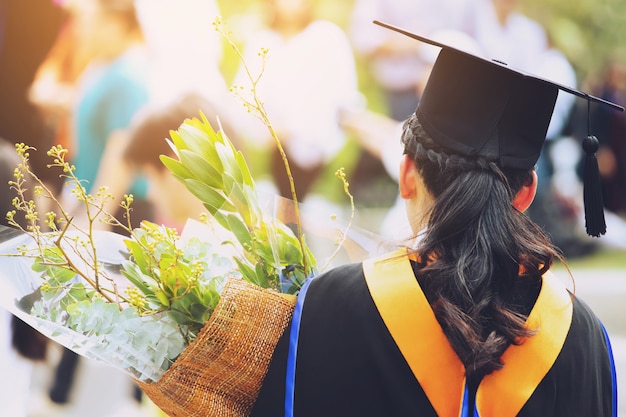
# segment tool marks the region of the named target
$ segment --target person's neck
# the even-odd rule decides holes
[[[295,19],[290,20],[282,20],[278,27],[278,31],[284,39],[289,39],[297,35],[301,32],[307,27],[309,23],[301,20]]]
[[[512,12],[508,11],[500,10],[496,10],[496,17],[500,26],[505,27],[506,26],[510,16],[512,15]]]

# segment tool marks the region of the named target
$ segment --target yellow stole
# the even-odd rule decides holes
[[[463,365],[450,345],[415,277],[405,249],[363,262],[363,269],[368,287],[380,315],[407,363],[440,417],[458,417],[461,411],[465,382]],[[481,417],[504,417],[517,415],[551,367],[560,352],[570,327],[572,316],[572,301],[564,286],[549,272],[543,278],[542,289],[527,320],[528,328],[538,330],[537,334],[527,339],[519,346],[511,345],[502,356],[504,367],[484,378],[480,384],[476,396],[476,405]]]

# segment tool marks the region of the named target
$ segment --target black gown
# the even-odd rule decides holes
[[[379,314],[365,279],[362,264],[350,264],[327,272],[314,279],[308,289],[302,312],[298,346],[295,384],[294,417],[368,416],[438,416],[432,405]],[[531,417],[562,417],[612,417],[615,408],[614,371],[610,349],[601,324],[589,307],[574,297],[571,318],[571,325],[556,359],[517,415]],[[284,415],[285,385],[290,328],[288,328],[279,343],[257,401],[251,415],[255,417],[278,417]],[[460,398],[449,398],[453,402],[460,402]],[[424,357],[425,364],[431,358]]]

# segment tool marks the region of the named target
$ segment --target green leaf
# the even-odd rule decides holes
[[[187,150],[197,154],[208,160],[214,159],[215,153],[213,150],[215,142],[213,138],[196,125],[197,119],[193,120],[186,120],[178,129],[172,137],[175,145],[179,152],[183,150]]]
[[[230,196],[232,189],[236,182],[234,178],[230,173],[225,171],[221,173],[223,182],[223,191],[225,194]]]
[[[244,156],[239,150],[235,154],[236,161],[242,176],[243,183],[254,189],[255,184]]]
[[[180,160],[183,166],[191,172],[193,177],[214,188],[223,189],[224,186],[220,172],[214,167],[222,164],[213,160],[206,160],[198,155],[186,150],[180,150]]]
[[[209,285],[210,288],[208,288],[203,292],[202,296],[202,303],[209,308],[205,314],[207,321],[210,315],[210,311],[214,310],[218,303],[220,298],[220,295],[214,285]]]
[[[138,266],[131,262],[126,262],[123,266],[121,273],[134,285],[145,295],[152,294],[152,290],[148,284],[147,284],[145,279],[150,277],[145,276],[141,271]]]
[[[68,293],[69,297],[77,301],[82,301],[87,300],[88,302],[91,298],[90,294],[93,294],[93,291],[88,291],[84,284],[80,283],[75,283],[71,288]]]
[[[239,166],[235,158],[234,150],[230,146],[220,143],[216,143],[215,148],[218,154],[223,165],[223,171],[230,174],[234,178],[237,183],[243,183],[243,176],[239,168]]]
[[[280,245],[280,242],[272,241],[269,240],[264,230],[258,229],[253,230],[255,240],[254,255],[258,258],[269,264],[273,264],[275,261],[275,257],[274,252],[272,249],[272,244],[276,244]]]
[[[177,160],[165,155],[161,155],[160,159],[167,169],[169,169],[177,178],[182,179],[193,178],[194,176],[182,163]]]
[[[260,280],[255,269],[249,264],[242,259],[234,258],[237,265],[237,268],[241,273],[244,279],[245,280],[253,284],[259,285]]]
[[[189,316],[179,311],[175,310],[168,311],[168,315],[177,323],[181,325],[186,325],[191,321]]]
[[[219,224],[221,226],[228,230],[228,223],[227,218],[226,218],[228,214],[223,213],[219,211],[215,210],[215,208],[205,205],[205,206],[210,213],[213,217]]]
[[[205,318],[207,315],[207,313],[210,314],[211,310],[204,305],[200,303],[193,303],[189,308],[190,316],[192,320],[198,323],[203,324],[205,323]]]
[[[137,242],[133,240],[128,239],[124,241],[126,246],[129,250],[133,261],[139,268],[144,273],[149,270],[149,264],[145,258],[146,254],[143,247]]]
[[[56,283],[63,284],[68,282],[72,280],[76,276],[75,272],[66,268],[49,266],[46,272],[47,276]]]
[[[263,264],[264,263],[258,262],[255,267],[257,279],[257,285],[258,285],[264,288],[270,288],[271,284],[270,277],[266,270],[267,265]]]
[[[255,210],[257,207],[253,199],[249,198],[242,187],[243,184],[236,182],[234,178],[227,173],[224,173],[224,181],[225,187],[228,186],[226,193],[229,198],[229,200],[240,214],[244,221],[248,225],[252,225],[253,217],[251,214],[251,210]]]
[[[222,210],[230,212],[235,212],[235,207],[230,204],[223,195],[204,183],[194,179],[185,179],[185,184],[189,191],[202,201],[206,205],[216,210]]]
[[[242,221],[240,217],[234,214],[230,214],[226,216],[227,224],[228,225],[227,229],[231,231],[242,245],[250,244],[252,237],[248,228],[244,222]]]
[[[282,241],[282,244],[280,246],[280,260],[282,265],[298,264],[302,263],[303,258],[299,243],[295,243],[290,241]]]
[[[189,148],[181,136],[178,132],[179,131],[171,130],[170,133],[171,142],[178,151],[179,151],[183,149],[189,149]]]
[[[36,258],[33,263],[31,267],[33,271],[41,273],[45,272],[47,269],[49,267],[43,264],[43,260],[40,258]]]
[[[306,255],[308,269],[306,272],[307,276],[314,272],[316,272],[317,264],[316,258],[315,257],[312,252],[308,246],[309,245],[304,245],[305,257]]]
[[[155,295],[161,304],[166,307],[169,307],[170,303],[169,299],[163,291],[157,291],[156,290]]]
[[[218,130],[214,129],[211,124],[208,120],[203,112],[200,113],[201,120],[195,119],[191,122],[192,125],[198,128],[204,132],[210,139],[212,143],[220,142],[224,142],[223,138]]]
[[[199,119],[192,119],[189,123],[183,124],[179,130],[183,140],[190,146],[190,150],[208,161],[211,161],[215,163],[215,168],[220,172],[223,168],[219,156],[215,148],[217,143],[221,142],[208,122],[206,125],[200,123]]]

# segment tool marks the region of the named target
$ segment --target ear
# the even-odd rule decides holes
[[[414,161],[407,155],[403,154],[400,164],[399,183],[400,197],[406,200],[413,198],[416,194],[417,190],[416,169]]]
[[[512,205],[516,208],[521,212],[523,212],[530,206],[533,201],[536,194],[538,179],[536,172],[533,169],[532,174],[532,183],[522,186],[512,201]]]

